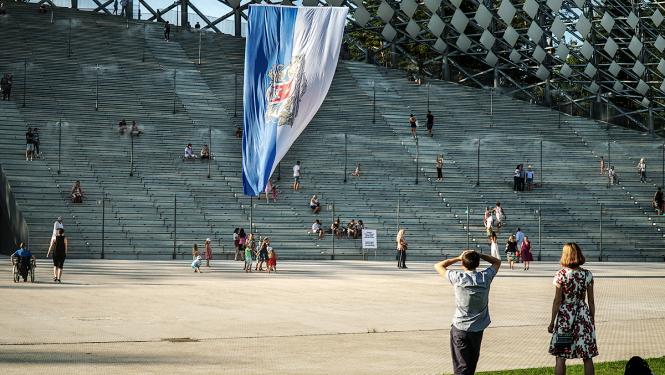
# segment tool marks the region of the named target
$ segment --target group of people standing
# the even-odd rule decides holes
[[[534,260],[531,250],[531,243],[527,236],[526,237],[519,226],[514,234],[510,234],[506,242],[504,251],[506,258],[509,262],[510,270],[514,269],[514,264],[524,261],[524,270],[529,270],[530,262]],[[500,202],[498,200],[494,208],[486,207],[483,220],[487,236],[490,246],[490,253],[494,258],[501,259],[498,243],[498,235],[505,224],[507,216]]]
[[[533,190],[535,178],[535,173],[532,166],[530,164],[525,171],[524,164],[520,164],[516,166],[513,175],[514,180],[513,191],[529,191]]]
[[[40,135],[39,130],[36,126],[35,128],[29,127],[25,135],[26,143],[26,148],[25,155],[26,161],[33,161],[34,158],[40,158],[41,155],[40,150]]]
[[[614,165],[607,166],[605,161],[604,156],[600,156],[599,164],[600,170],[600,175],[604,175],[607,174],[608,182],[608,186],[620,184],[620,179]],[[636,170],[639,177],[641,183],[647,183],[647,176],[646,171],[647,167],[645,158],[640,158],[636,165]]]

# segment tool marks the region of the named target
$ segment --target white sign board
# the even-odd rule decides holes
[[[362,232],[362,248],[365,249],[377,249],[377,232],[376,230],[368,229],[363,229]]]

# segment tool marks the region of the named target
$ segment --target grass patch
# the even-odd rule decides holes
[[[479,375],[553,375],[553,365],[551,367],[524,369],[498,371],[482,372],[476,373]],[[595,375],[623,375],[627,359],[622,361],[595,363]],[[661,357],[657,358],[646,359],[652,370],[653,374],[665,374],[665,357]],[[581,365],[571,365],[567,366],[567,375],[583,375],[583,366]],[[554,359],[552,359],[553,364],[554,364]]]

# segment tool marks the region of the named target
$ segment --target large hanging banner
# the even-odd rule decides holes
[[[329,89],[337,64],[348,7],[302,7],[259,5],[250,5],[246,41],[244,88],[243,175],[243,190],[247,196],[257,196],[264,190],[274,169],[317,112]]]

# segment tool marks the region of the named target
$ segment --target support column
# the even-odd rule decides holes
[[[71,9],[78,9],[78,0],[71,0]]]
[[[648,109],[648,124],[649,134],[654,134],[654,119],[653,110],[653,106],[650,102]]]
[[[543,103],[547,106],[551,106],[552,102],[551,95],[551,88],[550,79],[548,78],[545,83],[544,98],[545,103]]]
[[[391,45],[391,67],[393,68],[397,67],[397,55],[396,46],[393,42]]]
[[[189,0],[180,0],[180,8],[181,6],[180,15],[180,24],[186,29],[188,29],[188,8]]]
[[[448,81],[450,81],[450,67],[447,53],[446,55],[443,56],[442,62],[443,80]]]
[[[234,9],[235,15],[234,13],[235,25],[235,30],[234,35],[237,37],[241,37],[241,22],[242,18],[241,15],[241,11],[238,7]]]
[[[493,86],[495,89],[499,88],[499,75],[498,68],[496,67],[494,67],[493,76]]]
[[[127,11],[127,17],[128,19],[132,19],[134,18],[133,9],[134,0],[128,0]]]

